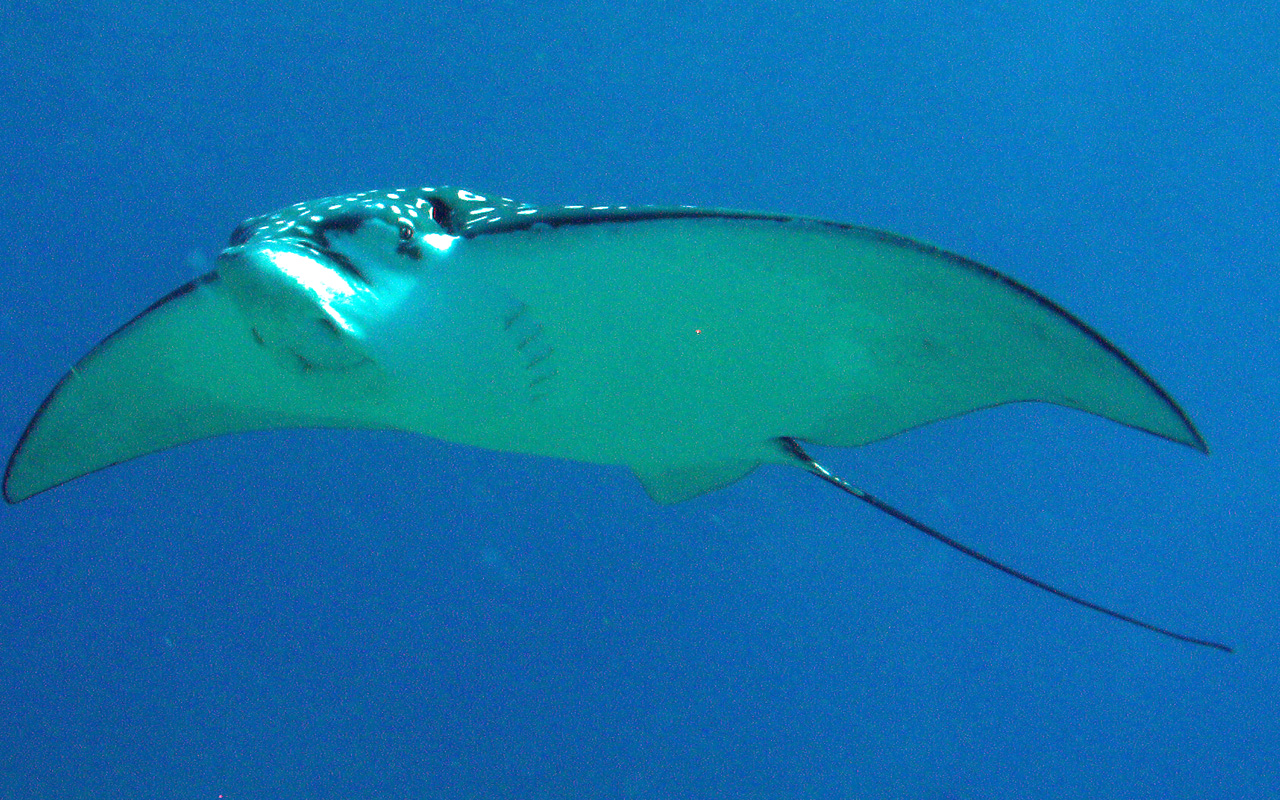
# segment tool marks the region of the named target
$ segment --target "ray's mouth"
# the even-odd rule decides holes
[[[327,247],[311,238],[298,236],[274,239],[268,242],[259,242],[233,245],[224,249],[219,255],[218,261],[232,260],[249,256],[256,250],[273,250],[279,252],[291,252],[317,262],[320,266],[334,270],[348,280],[367,286],[371,285],[370,277],[345,255]]]
[[[272,244],[278,246],[288,246],[330,267],[343,275],[346,279],[353,279],[367,286],[371,283],[368,276],[345,255],[328,247],[326,242],[318,241],[314,238],[302,236],[274,240]]]

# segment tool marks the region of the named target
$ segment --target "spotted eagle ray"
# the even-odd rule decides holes
[[[1206,442],[1173,398],[1116,346],[1048,298],[985,265],[889,232],[787,215],[689,207],[536,206],[447,186],[353,193],[299,204],[240,224],[212,271],[169,293],[103,340],[61,379],[27,426],[5,470],[4,495],[11,504],[93,471],[173,446],[230,433],[296,427],[404,430],[466,445],[631,468],[654,501],[671,504],[729,485],[766,463],[795,465],[964,554],[1066,600],[1175,639],[1228,651],[1227,645],[1162,628],[1065,592],[966,546],[831,473],[809,456],[802,445],[860,446],[938,420],[1010,402],[1039,401],[1080,409],[1206,452]]]

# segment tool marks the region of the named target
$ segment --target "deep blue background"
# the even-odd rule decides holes
[[[1280,291],[1276,257],[1280,204],[1280,11],[1274,2],[772,2],[280,3],[260,11],[238,2],[78,2],[0,3],[0,431],[12,443],[48,389],[104,333],[205,266],[240,219],[314,196],[401,184],[452,183],[537,202],[684,203],[785,211],[879,226],[934,242],[1006,270],[1088,319],[1143,363],[1188,409],[1215,449],[1211,458],[1082,415],[1048,407],[1006,408],[932,426],[859,451],[818,452],[830,467],[943,529],[1037,575],[1153,620],[1237,644],[1236,656],[1183,646],[1063,604],[958,556],[795,470],[765,469],[729,489],[670,508],[653,505],[626,471],[489,453],[393,434],[302,432],[229,437],[142,459],[0,511],[0,797],[9,798],[1070,798],[1280,797],[1280,465]]]

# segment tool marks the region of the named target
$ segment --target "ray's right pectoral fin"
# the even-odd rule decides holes
[[[4,493],[8,502],[17,502],[67,481],[111,465],[174,446],[224,434],[287,427],[380,427],[343,410],[342,393],[317,391],[317,384],[332,377],[311,372],[300,362],[291,365],[261,343],[215,273],[210,273],[172,292],[105,339],[67,373],[48,396],[22,436],[5,472]]]

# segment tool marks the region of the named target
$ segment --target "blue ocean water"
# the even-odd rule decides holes
[[[209,264],[239,220],[315,196],[401,184],[452,183],[544,203],[682,203],[782,211],[883,227],[980,259],[1031,284],[1101,329],[1154,374],[1200,424],[1212,457],[1055,407],[1008,407],[938,424],[859,450],[817,450],[826,465],[938,527],[1040,577],[1156,622],[1232,642],[1233,656],[1181,645],[1072,607],[967,560],[796,470],[764,469],[732,487],[670,508],[654,505],[627,471],[481,451],[395,434],[316,431],[245,435],[200,443],[109,469],[0,512],[0,798],[263,798],[1266,798],[1280,795],[1280,539],[1277,535],[1280,333],[1275,232],[1280,215],[1280,8],[1268,3],[890,2],[377,3],[72,3],[0,3],[0,428],[11,443],[62,372],[108,331]]]

